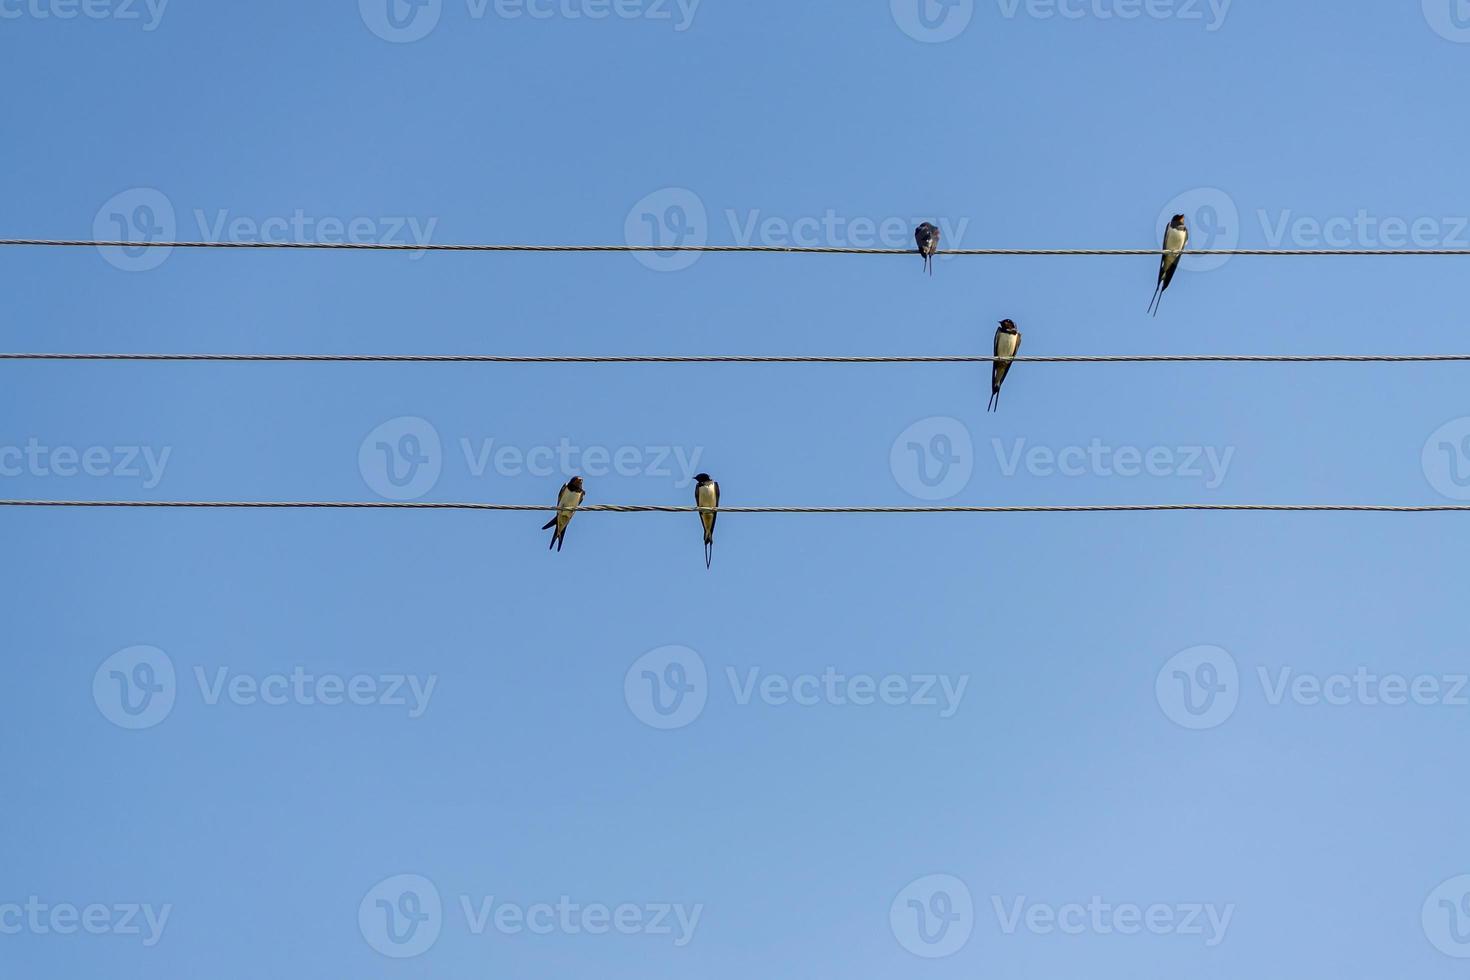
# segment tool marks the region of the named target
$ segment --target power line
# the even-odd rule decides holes
[[[214,249],[286,249],[358,251],[550,253],[754,253],[832,255],[917,255],[916,248],[867,248],[830,246],[722,245],[570,245],[425,243],[278,241],[131,241],[41,239],[0,239],[0,246],[115,248]],[[1230,249],[1191,249],[1185,254],[1200,256],[1420,256],[1470,256],[1470,249],[1330,249],[1234,248]],[[1106,249],[1100,248],[978,248],[974,249],[943,249],[935,254],[942,256],[1161,256],[1161,248]]]
[[[157,353],[0,353],[0,361],[83,361],[295,363],[430,363],[557,364],[950,364],[991,363],[999,358],[976,355],[894,356],[758,355],[405,355]],[[1006,359],[1014,363],[1092,364],[1097,363],[1422,363],[1470,361],[1470,354],[1428,354],[1420,355],[1088,355],[1022,356]]]
[[[1370,505],[1157,504],[1136,505],[990,506],[859,506],[803,507],[783,506],[719,507],[719,514],[878,515],[957,514],[1064,514],[1192,512],[1363,513],[1418,514],[1437,513],[1470,513],[1470,504],[1410,506]],[[1,508],[273,509],[417,510],[555,513],[559,508],[552,506],[481,503],[397,502],[147,501],[90,501],[0,500]],[[700,508],[692,506],[628,505],[584,505],[577,512],[629,514],[700,514]]]

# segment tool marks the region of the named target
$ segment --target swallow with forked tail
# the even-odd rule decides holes
[[[714,538],[714,531],[717,519],[720,499],[720,487],[708,474],[702,473],[696,476],[695,498],[703,528],[706,563],[707,569],[711,567]]]
[[[994,346],[994,358],[992,376],[992,395],[987,411],[998,411],[1001,388],[1012,366],[1011,359],[1017,355],[1020,349],[1022,336],[1011,319],[1003,319],[995,335]]]
[[[1189,239],[1189,232],[1185,223],[1185,214],[1176,214],[1172,219],[1164,234],[1163,253],[1156,290],[1149,308],[1153,315],[1157,316],[1163,293],[1167,291],[1173,279]]]
[[[585,496],[582,478],[573,476],[560,490],[557,502],[557,513],[548,523],[543,526],[542,531],[555,528],[548,550],[553,548],[559,552],[562,548],[567,528],[575,512],[583,503]]]
[[[924,267],[932,277],[933,271],[933,259],[937,251],[941,238],[940,228],[929,222],[924,222],[915,230],[915,237],[919,253],[924,260]]]

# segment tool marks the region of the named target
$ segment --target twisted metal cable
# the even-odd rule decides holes
[[[403,355],[156,353],[0,353],[0,361],[67,361],[343,363],[431,363],[568,364],[952,364],[989,363],[1002,359],[1015,363],[1413,363],[1470,361],[1470,354],[1380,355],[1088,355],[1020,356],[1008,359],[977,355],[893,356],[755,355]]]
[[[1423,514],[1432,513],[1470,513],[1470,504],[1409,506],[1368,505],[1169,504],[1146,504],[1142,505],[982,506],[843,506],[812,507],[784,506],[719,507],[719,514],[882,515],[945,514],[1015,514],[1203,512],[1355,513]],[[0,500],[0,508],[288,509],[396,510],[427,510],[555,513],[557,506],[456,502],[398,502],[202,501],[88,501]],[[700,514],[698,506],[623,505],[583,505],[578,512],[629,514]]]
[[[916,248],[869,248],[834,246],[714,245],[631,245],[627,244],[579,245],[490,244],[280,241],[135,241],[14,238],[0,240],[0,246],[116,248],[243,249],[304,249],[308,250],[568,253],[753,253],[843,255],[917,255]],[[1190,249],[1187,255],[1205,256],[1470,256],[1470,249],[1322,249],[1236,248],[1232,249]],[[973,248],[969,249],[940,249],[937,256],[1161,256],[1162,248],[1107,249],[1103,248]]]

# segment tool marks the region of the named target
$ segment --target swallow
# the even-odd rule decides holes
[[[933,272],[932,263],[941,239],[940,229],[933,224],[925,221],[915,230],[915,237],[919,253],[923,257],[925,268],[932,277]]]
[[[1169,288],[1189,239],[1189,233],[1185,223],[1185,214],[1176,214],[1165,231],[1163,245],[1163,252],[1157,285],[1153,299],[1150,304],[1150,310],[1156,317],[1163,293]]]
[[[572,477],[560,490],[557,502],[557,513],[548,523],[543,526],[542,531],[555,528],[549,547],[561,552],[567,528],[575,512],[582,504],[586,496],[583,487],[583,480],[579,477]]]
[[[992,395],[987,411],[998,411],[1001,388],[1012,366],[1010,359],[1016,356],[1020,349],[1022,336],[1011,319],[1001,320],[995,336],[994,347],[994,355],[996,359],[993,364],[992,381]]]
[[[720,499],[720,487],[708,474],[702,473],[696,476],[695,501],[699,511],[704,533],[704,544],[707,570],[711,567],[714,538],[714,531],[717,519]]]

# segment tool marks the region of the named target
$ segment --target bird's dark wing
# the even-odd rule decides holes
[[[1160,282],[1162,291],[1167,291],[1176,273],[1180,263],[1181,256],[1167,256],[1161,269],[1161,277]]]

